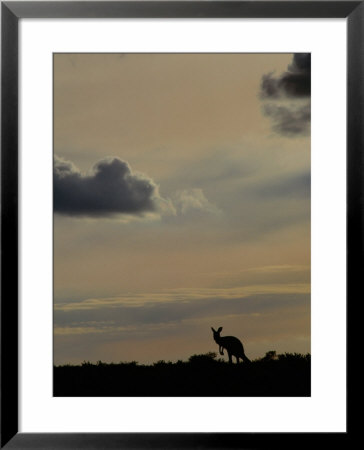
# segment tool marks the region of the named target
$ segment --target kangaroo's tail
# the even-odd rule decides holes
[[[249,363],[251,363],[251,361],[244,353],[242,357],[242,358],[244,362]]]

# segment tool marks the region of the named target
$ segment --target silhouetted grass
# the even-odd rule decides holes
[[[136,361],[106,364],[100,361],[96,364],[85,362],[78,366],[67,365],[54,367],[54,396],[192,396],[310,396],[311,386],[311,378],[310,355],[293,354],[289,353],[278,355],[273,351],[267,353],[264,357],[248,363],[230,364],[221,359],[216,359],[216,353],[211,353],[191,356],[188,361],[169,362],[159,361],[151,365],[139,365]]]

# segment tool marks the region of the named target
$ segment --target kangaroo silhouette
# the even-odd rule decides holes
[[[223,349],[225,348],[227,351],[229,359],[229,363],[232,363],[232,356],[236,356],[236,362],[239,363],[239,357],[245,362],[251,362],[245,354],[243,345],[241,341],[237,338],[233,336],[225,336],[221,337],[220,334],[223,328],[219,327],[217,331],[212,327],[211,328],[213,332],[213,337],[215,341],[219,346],[219,352],[222,356],[224,354]]]

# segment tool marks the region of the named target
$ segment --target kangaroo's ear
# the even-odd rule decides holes
[[[220,333],[222,331],[223,327],[219,327],[219,329],[217,331]]]
[[[214,333],[216,332],[212,326],[211,329]]]

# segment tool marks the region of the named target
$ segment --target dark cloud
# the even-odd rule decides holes
[[[261,96],[264,98],[280,98],[281,96],[294,97],[309,97],[311,93],[311,54],[297,53],[299,54],[294,54],[292,63],[288,66],[287,71],[282,74],[278,77],[274,77],[272,72],[263,76],[261,86]]]
[[[311,94],[311,55],[306,53],[298,53],[293,56],[292,63],[288,66],[287,71],[276,78],[272,73],[267,74],[262,77],[260,96],[263,101],[263,113],[272,119],[272,128],[280,134],[290,137],[309,134],[310,130],[311,112],[310,98]]]
[[[82,175],[72,162],[67,161],[55,156],[54,161],[54,211],[60,214],[74,216],[106,217],[118,214],[140,215],[144,213],[157,211],[162,200],[159,195],[157,186],[152,179],[142,175],[133,173],[127,162],[115,158],[102,160],[96,163],[90,175]]]

